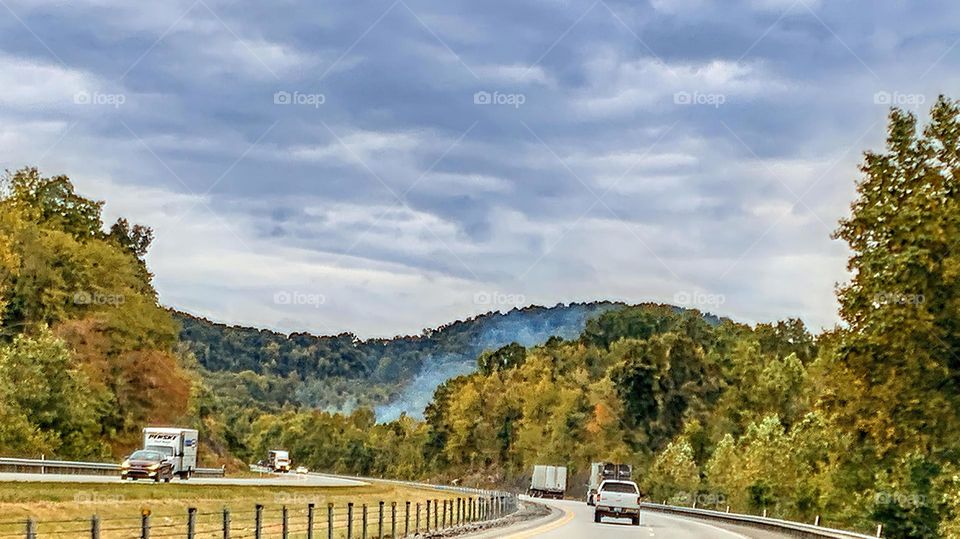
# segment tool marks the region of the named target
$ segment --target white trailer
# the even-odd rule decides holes
[[[197,460],[199,440],[198,430],[172,427],[148,427],[143,430],[144,440],[143,445],[144,449],[155,450],[164,453],[173,464],[173,473],[182,479],[187,479],[191,477],[197,467]]]
[[[543,465],[535,465],[528,494],[533,497],[563,499],[566,490],[567,474],[567,468],[563,466]]]
[[[628,464],[622,464],[598,462],[591,463],[589,482],[587,486],[586,501],[588,505],[595,505],[596,497],[601,483],[605,480],[615,480],[628,481],[632,479],[632,466]]]

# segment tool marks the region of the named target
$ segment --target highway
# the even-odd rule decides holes
[[[260,477],[230,478],[192,478],[186,481],[175,479],[172,482],[201,485],[246,486],[322,487],[338,487],[363,486],[369,484],[358,480],[327,476],[291,474],[265,474]],[[12,473],[0,473],[0,482],[50,482],[73,483],[121,483],[119,476],[108,476],[59,474]],[[140,480],[136,482],[128,481],[130,483],[147,483],[151,481]]]
[[[492,531],[472,537],[479,539],[501,538],[506,539],[580,539],[585,538],[596,539],[647,538],[668,539],[784,539],[786,535],[743,527],[709,523],[656,513],[643,512],[640,526],[632,526],[629,519],[606,519],[599,524],[593,522],[593,508],[580,501],[535,500],[556,510],[553,516],[513,528]]]

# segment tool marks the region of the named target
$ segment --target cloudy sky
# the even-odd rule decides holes
[[[36,165],[46,174],[69,174],[83,193],[107,200],[106,218],[123,215],[154,228],[158,236],[149,258],[163,303],[220,321],[323,333],[351,330],[363,336],[408,333],[494,308],[600,299],[667,302],[700,308],[749,322],[799,316],[816,329],[836,324],[834,285],[845,279],[846,248],[829,236],[852,199],[861,151],[882,146],[886,108],[892,103],[924,113],[939,92],[960,96],[960,5],[949,1],[909,2],[786,0],[505,0],[428,2],[423,0],[230,2],[218,0],[172,0],[146,3],[109,0],[0,0],[0,167]]]

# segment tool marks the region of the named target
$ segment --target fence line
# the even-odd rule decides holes
[[[18,521],[0,521],[0,538],[74,538],[109,539],[115,537],[149,539],[172,538],[201,539],[258,539],[279,537],[283,539],[395,539],[423,533],[433,533],[496,520],[514,513],[519,508],[515,495],[482,491],[477,495],[445,499],[427,498],[419,502],[405,501],[401,503],[381,501],[371,505],[350,503],[338,505],[331,503],[322,508],[311,502],[305,506],[282,506],[279,511],[265,511],[265,505],[257,504],[252,511],[232,512],[228,507],[219,512],[201,512],[191,507],[179,516],[155,516],[145,508],[139,517],[106,519],[93,515],[88,519],[41,521],[32,518]]]

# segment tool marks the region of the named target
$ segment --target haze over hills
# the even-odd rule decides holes
[[[572,339],[580,335],[589,319],[625,304],[604,301],[587,303],[558,304],[552,307],[531,306],[513,309],[505,313],[491,312],[424,331],[419,335],[362,340],[350,333],[331,336],[318,336],[305,333],[282,334],[274,331],[223,324],[175,311],[174,316],[182,326],[180,342],[192,352],[211,379],[246,387],[252,398],[267,407],[289,404],[350,412],[359,405],[375,406],[380,421],[394,420],[402,414],[421,417],[437,386],[449,379],[476,370],[476,359],[484,350],[494,350],[513,343],[528,347],[540,345],[552,337]],[[264,382],[286,386],[288,391],[266,392],[253,397],[253,387]]]

